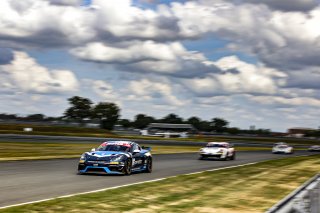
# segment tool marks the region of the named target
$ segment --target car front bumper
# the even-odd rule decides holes
[[[101,163],[79,162],[78,167],[78,172],[81,173],[98,173],[117,174],[122,174],[123,166],[124,168],[124,163],[119,162],[105,163]]]
[[[281,150],[277,150],[272,152],[275,154],[289,154],[293,152],[291,151]]]
[[[223,153],[215,153],[201,152],[200,155],[201,157],[212,158],[223,158]]]

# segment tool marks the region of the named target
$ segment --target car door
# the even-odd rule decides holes
[[[132,158],[133,168],[137,168],[142,166],[143,164],[143,154],[141,153],[142,149],[141,148],[138,144],[134,144],[133,146],[132,153],[133,151],[132,156]],[[138,152],[133,152],[135,151],[140,151]]]

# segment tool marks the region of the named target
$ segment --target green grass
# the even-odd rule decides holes
[[[90,151],[94,147],[100,146],[100,143],[95,144],[91,143],[50,143],[28,142],[0,142],[0,161],[9,160],[39,159],[60,158],[66,158],[79,157],[83,152]],[[165,153],[174,153],[189,152],[198,151],[200,147],[186,146],[163,146],[159,145],[155,146],[152,145],[152,153],[156,154]]]
[[[75,196],[67,198],[60,198],[44,202],[5,209],[0,212],[13,212],[17,213],[22,212],[90,212],[128,212],[133,213],[148,212],[215,212],[219,213],[232,212],[238,213],[251,212],[263,212],[320,171],[320,155],[304,157],[295,157],[278,160],[267,161],[252,165],[215,171],[209,171],[191,175],[182,175],[155,182],[151,182],[114,189],[101,192]]]
[[[61,142],[57,143],[53,142],[48,143],[36,142],[0,142],[0,161],[17,160],[49,159],[60,158],[68,158],[79,157],[83,152],[90,151],[91,149],[100,145],[100,143],[75,143]],[[193,152],[197,152],[202,146],[176,146],[156,145],[140,144],[142,145],[151,146],[153,155],[154,154],[179,153]],[[270,150],[270,148],[258,147],[237,147],[236,149],[239,151],[249,151],[266,150]]]
[[[320,140],[311,140],[292,138],[261,138],[257,137],[235,136],[223,136],[208,137],[200,135],[189,138],[167,138],[144,136],[128,136],[118,135],[106,130],[94,128],[74,127],[48,126],[23,124],[0,124],[0,134],[14,134],[37,135],[64,136],[78,136],[85,137],[122,138],[132,139],[155,140],[163,140],[186,141],[200,142],[217,141],[231,141],[235,142],[240,141],[266,143],[273,143],[281,141],[289,143],[293,145],[300,144],[305,144],[309,145],[316,144],[320,144]],[[22,128],[29,127],[33,128],[33,132],[24,132]]]

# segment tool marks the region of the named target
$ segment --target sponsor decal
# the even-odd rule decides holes
[[[111,162],[108,164],[114,165],[118,165],[120,163],[118,162]]]
[[[117,145],[122,146],[131,147],[131,143],[123,141],[119,141],[115,142],[105,142],[100,145],[102,146],[113,145]]]
[[[133,165],[142,164],[142,160],[133,160]]]

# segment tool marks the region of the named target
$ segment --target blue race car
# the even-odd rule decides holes
[[[133,172],[143,172],[152,173],[152,156],[150,152],[152,148],[146,147],[140,147],[137,143],[129,141],[110,141],[102,143],[97,149],[92,149],[91,152],[86,152],[81,155],[78,166],[78,174],[91,173],[97,173],[118,174],[129,175]]]

